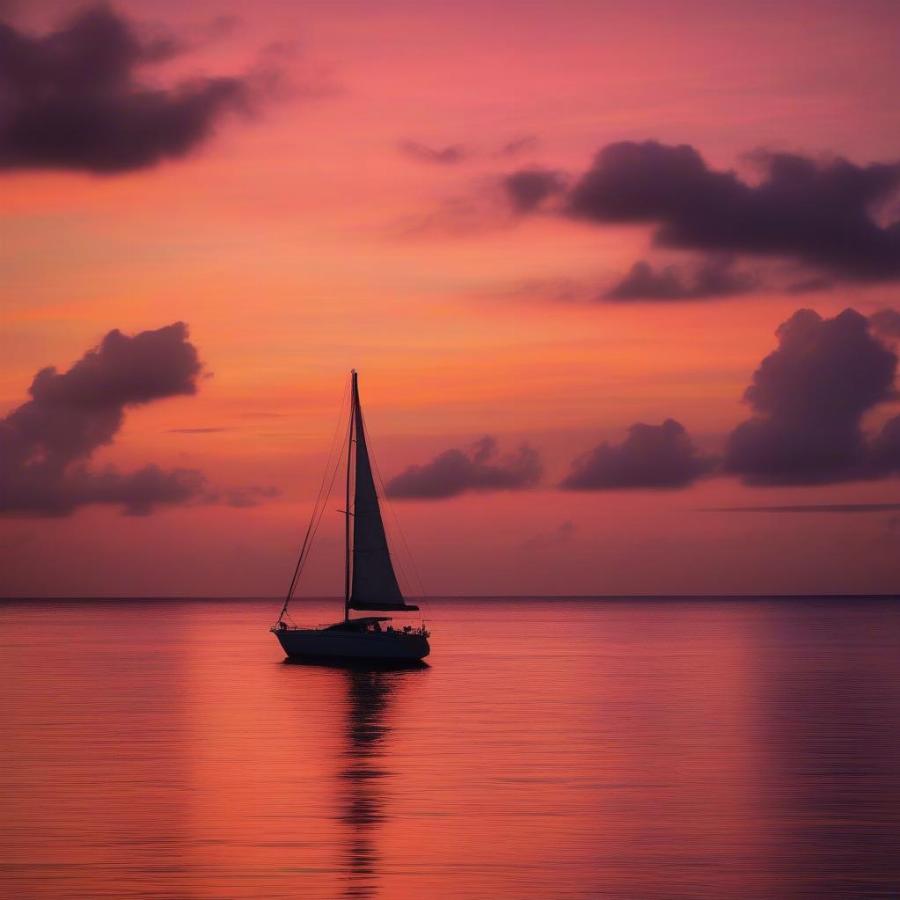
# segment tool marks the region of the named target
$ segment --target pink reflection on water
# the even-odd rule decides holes
[[[900,881],[896,849],[900,795],[898,658],[900,606],[888,601],[434,601],[428,615],[435,637],[430,669],[375,673],[286,664],[265,627],[273,611],[265,604],[167,602],[16,604],[0,606],[4,722],[0,884],[8,896],[313,897],[755,897],[889,893]],[[310,603],[297,610],[303,619],[326,620],[330,609]]]

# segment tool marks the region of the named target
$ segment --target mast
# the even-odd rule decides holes
[[[345,513],[345,588],[344,621],[349,621],[351,586],[351,561],[352,557],[350,520],[351,516],[351,499],[350,495],[351,481],[351,466],[352,448],[354,440],[354,429],[358,399],[357,376],[356,370],[351,370],[350,426],[348,432],[348,440],[346,474]]]

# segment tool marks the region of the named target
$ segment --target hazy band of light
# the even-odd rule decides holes
[[[782,513],[859,513],[893,511],[900,511],[900,501],[890,503],[853,503],[782,505],[758,506],[736,506],[703,508],[698,511],[707,512],[759,512]]]

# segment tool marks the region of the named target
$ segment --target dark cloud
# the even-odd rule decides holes
[[[825,291],[830,289],[835,285],[831,279],[819,276],[805,278],[789,283],[785,289],[788,293],[795,294],[801,294]]]
[[[900,311],[892,308],[883,308],[873,313],[868,317],[873,331],[881,335],[893,338],[900,338]]]
[[[436,148],[411,140],[403,140],[398,143],[398,149],[405,155],[417,161],[440,165],[455,165],[466,161],[470,155],[468,150],[462,145],[449,145],[440,148]]]
[[[883,475],[900,474],[900,416],[896,416],[885,423],[877,437],[873,440],[870,455],[870,464],[875,475]]]
[[[563,174],[553,170],[537,168],[530,168],[517,171],[504,177],[502,185],[509,202],[516,213],[523,214],[536,211],[548,199],[564,190],[566,182]]]
[[[515,452],[501,457],[498,453],[495,440],[488,435],[466,450],[450,449],[440,454],[429,463],[411,466],[388,482],[385,492],[392,497],[406,499],[439,499],[451,497],[470,491],[515,490],[534,486],[540,478],[542,468],[538,453],[525,444]]]
[[[250,78],[232,77],[195,78],[170,88],[146,87],[137,79],[141,68],[157,64],[184,51],[179,41],[167,36],[149,37],[109,7],[98,6],[82,11],[55,32],[36,37],[0,22],[0,169],[51,168],[109,174],[150,167],[162,161],[185,156],[210,135],[226,111],[252,106],[254,93]]]
[[[204,489],[204,478],[198,471],[179,469],[165,472],[153,464],[125,475],[112,468],[94,471],[86,466],[95,449],[112,442],[123,422],[126,407],[146,404],[162,398],[194,394],[201,367],[195,347],[189,342],[187,327],[181,322],[130,337],[117,330],[109,332],[98,347],[88,352],[65,373],[49,367],[37,372],[30,388],[31,398],[0,420],[0,512],[60,516],[88,503],[120,504],[130,513],[144,514],[158,504],[180,503],[198,497]]]
[[[685,487],[710,470],[713,462],[699,454],[684,427],[675,420],[668,419],[658,426],[639,423],[631,426],[623,443],[615,446],[605,442],[575,460],[570,473],[559,486],[571,490],[591,490],[633,488],[647,488],[664,489]]]
[[[704,299],[734,295],[748,292],[757,286],[758,280],[753,274],[736,269],[732,259],[725,257],[714,257],[702,261],[692,268],[670,265],[655,270],[647,261],[641,260],[635,263],[627,275],[603,295],[605,299],[620,301],[662,301]]]
[[[764,168],[763,179],[757,185],[744,182],[732,171],[713,171],[691,145],[671,146],[649,141],[642,143],[624,142],[608,145],[598,153],[590,169],[578,179],[567,195],[567,210],[571,216],[596,222],[656,224],[655,240],[660,245],[718,253],[747,253],[796,259],[850,279],[900,279],[900,220],[882,226],[877,217],[900,186],[900,163],[857,165],[841,158],[823,162],[787,153],[756,154],[756,161]],[[539,199],[560,185],[552,180],[537,195]],[[507,176],[507,180],[523,177],[528,184],[529,169]],[[528,212],[535,204],[521,203],[518,211]]]
[[[736,427],[728,439],[725,457],[725,469],[740,476],[749,484],[817,484],[877,475],[861,426],[863,415],[877,404],[890,400],[898,356],[871,333],[868,319],[850,308],[832,319],[824,319],[811,309],[799,310],[777,329],[779,347],[762,361],[745,396],[756,415]],[[883,437],[882,467],[887,466],[890,458],[890,429]]]
[[[202,473],[196,470],[179,468],[167,471],[151,464],[133,472],[123,474],[110,467],[97,473],[77,464],[66,473],[63,480],[44,484],[45,490],[30,497],[38,503],[27,511],[53,515],[64,514],[83,504],[106,504],[121,505],[127,515],[149,515],[157,506],[182,504],[196,499],[213,500],[205,494],[206,480]]]

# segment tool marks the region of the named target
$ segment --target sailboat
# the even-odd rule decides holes
[[[346,500],[345,517],[344,618],[335,624],[315,628],[297,627],[285,619],[328,495],[326,490],[322,504],[317,503],[281,613],[272,630],[288,657],[302,659],[395,662],[418,662],[429,654],[428,632],[423,625],[394,628],[391,617],[371,614],[384,611],[412,612],[419,608],[406,602],[399,586],[391,558],[372,470],[359,395],[357,372],[351,372],[350,411],[346,460]],[[351,619],[350,610],[370,613]]]

